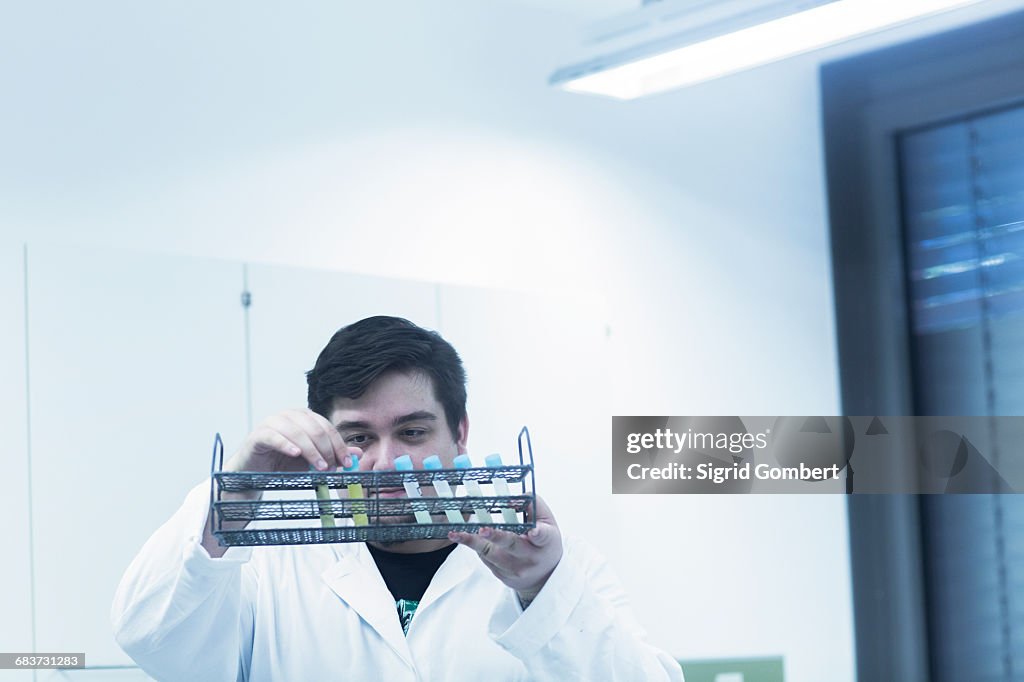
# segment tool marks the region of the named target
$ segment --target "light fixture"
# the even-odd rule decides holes
[[[975,0],[682,0],[663,0],[648,5],[617,23],[606,24],[593,42],[604,52],[595,58],[557,70],[550,79],[551,84],[573,92],[596,94],[622,99],[632,99],[690,85],[789,57],[944,11],[979,2]]]

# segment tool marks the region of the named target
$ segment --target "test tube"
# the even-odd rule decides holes
[[[465,480],[463,483],[469,496],[480,498],[484,496],[482,491],[478,482],[474,480]],[[480,506],[473,509],[476,515],[477,523],[484,523],[489,524],[493,522],[490,512],[485,508]],[[472,464],[468,454],[461,454],[454,459],[454,467],[464,469],[472,468]]]
[[[323,528],[335,528],[335,516],[330,512],[330,503],[331,497],[330,488],[325,484],[321,484],[316,486],[316,497],[319,503],[318,506],[321,512],[320,519]],[[309,466],[310,471],[316,472],[317,471],[313,466]]]
[[[454,498],[449,482],[443,479],[439,479],[435,478],[432,482],[433,487],[441,498]],[[429,470],[437,470],[442,468],[441,460],[436,454],[425,459],[423,463],[424,469]],[[464,522],[460,511],[453,509],[446,509],[445,513],[449,523],[455,524]]]
[[[353,516],[353,520],[356,526],[364,526],[368,525],[368,517],[365,511],[365,504],[352,504]],[[361,499],[365,498],[363,487],[360,483],[352,483],[347,485],[348,496],[350,500]],[[354,472],[358,471],[359,459],[357,455],[350,455],[351,461],[351,465],[343,470],[347,472]]]
[[[508,484],[504,476],[494,475],[492,481],[497,495],[502,496],[511,496]],[[505,524],[518,524],[519,520],[516,515],[513,509],[506,507],[499,508]],[[502,462],[500,454],[495,453],[486,457],[485,461],[487,466],[493,468],[502,467]]]
[[[415,501],[411,502],[417,523],[424,524],[431,524],[431,519],[429,514],[423,507],[423,502],[418,503],[414,500],[421,500],[422,494],[418,482],[414,479],[405,479],[403,483],[408,498]],[[404,455],[395,459],[395,471],[413,471],[413,464],[410,455]]]

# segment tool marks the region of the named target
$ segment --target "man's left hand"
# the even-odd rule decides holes
[[[541,498],[537,496],[533,518],[536,524],[527,534],[521,535],[498,529],[484,528],[477,534],[462,532],[452,532],[447,536],[455,542],[466,545],[475,550],[494,575],[502,582],[516,591],[524,607],[536,597],[562,557],[562,544],[560,532],[550,509]]]

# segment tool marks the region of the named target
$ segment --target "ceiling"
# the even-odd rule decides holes
[[[585,21],[598,21],[637,9],[642,6],[644,0],[516,0],[517,4],[527,5],[569,15]]]

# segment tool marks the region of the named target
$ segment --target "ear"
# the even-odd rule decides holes
[[[458,432],[456,435],[456,443],[458,446],[460,453],[466,452],[467,448],[469,428],[468,414],[459,421]]]

